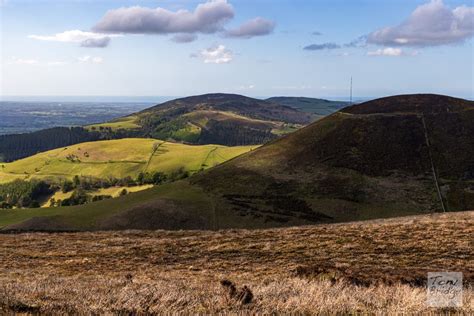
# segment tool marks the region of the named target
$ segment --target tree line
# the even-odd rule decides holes
[[[18,179],[14,181],[4,184],[0,184],[0,209],[23,208],[35,208],[40,207],[41,201],[46,199],[55,192],[60,191],[64,193],[71,193],[69,197],[62,199],[50,199],[49,204],[50,207],[79,205],[106,199],[113,197],[109,195],[105,195],[89,194],[91,192],[106,188],[115,187],[130,187],[147,184],[158,185],[186,178],[190,175],[183,167],[168,174],[161,172],[142,172],[134,179],[130,176],[122,178],[95,179],[91,177],[82,177],[76,176],[71,180],[64,180],[58,183],[34,180],[28,181]],[[124,189],[120,192],[120,196],[128,194],[128,190]]]
[[[82,127],[57,127],[46,129],[35,132],[22,134],[0,135],[0,161],[9,162],[34,155],[41,152],[85,142],[102,140],[117,139],[131,137],[136,137],[140,136],[137,131],[129,130],[113,130],[108,127],[101,127],[89,130]]]

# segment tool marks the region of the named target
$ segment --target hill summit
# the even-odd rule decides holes
[[[474,102],[438,95],[404,95],[380,99],[348,107],[309,126],[200,175],[191,181],[209,191],[218,192],[234,210],[259,215],[267,211],[269,216],[284,221],[290,218],[319,214],[322,220],[347,220],[391,216],[395,214],[448,210],[464,210],[474,208],[474,137]]]
[[[215,93],[181,98],[162,103],[139,112],[107,122],[94,124],[82,127],[57,127],[26,134],[6,135],[0,135],[0,161],[9,162],[36,154],[41,152],[84,142],[126,138],[157,138],[167,141],[190,144],[215,144],[231,146],[248,145],[259,145],[296,130],[320,117],[313,113],[307,113],[276,102],[261,100],[234,94]]]
[[[309,123],[316,117],[312,114],[302,112],[290,107],[271,102],[234,94],[215,93],[181,98],[166,102],[145,110],[134,115],[135,122],[146,136],[157,137],[170,140],[201,144],[218,144],[234,146],[239,145],[261,144],[297,129]]]

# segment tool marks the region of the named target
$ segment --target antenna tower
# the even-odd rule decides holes
[[[353,101],[353,79],[351,75],[350,88],[350,105],[352,105]]]

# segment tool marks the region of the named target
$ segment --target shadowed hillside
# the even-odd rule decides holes
[[[445,208],[452,211],[474,208],[473,174],[474,159],[474,102],[436,95],[411,95],[385,98],[350,107],[257,150],[214,169],[191,180],[195,184],[223,197],[226,205],[236,211],[248,215],[285,221],[290,217],[308,218],[313,221],[328,220],[350,220],[363,218],[391,216],[401,212],[416,212],[439,211]],[[438,194],[437,183],[440,189]]]
[[[474,208],[474,102],[437,95],[409,95],[385,98],[346,108],[309,126],[184,181],[123,198],[123,202],[103,202],[87,206],[98,218],[101,209],[107,209],[107,216],[101,216],[95,223],[92,219],[83,228],[89,229],[98,227],[110,229],[145,226],[151,228],[179,229],[184,226],[210,229],[232,227],[253,228],[327,222],[336,222],[389,217],[430,212],[467,210]],[[79,215],[85,208],[70,209],[67,215],[56,213],[43,228],[75,229],[67,217]],[[10,217],[8,223],[0,214],[0,221],[4,227],[41,214],[35,213],[26,214],[26,210],[21,220]],[[35,228],[38,219],[31,219],[15,228]],[[176,221],[174,215],[179,213],[180,220]],[[154,225],[147,219],[154,218]]]

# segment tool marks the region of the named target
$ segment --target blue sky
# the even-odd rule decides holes
[[[350,76],[354,76],[354,95],[361,97],[374,97],[406,93],[436,93],[473,98],[474,70],[472,41],[474,13],[472,0],[446,0],[317,0],[175,1],[49,0],[3,0],[1,7],[1,95],[48,95],[181,96],[213,92],[228,92],[256,96],[292,95],[334,98],[348,96]],[[205,14],[197,14],[199,5]]]

